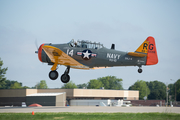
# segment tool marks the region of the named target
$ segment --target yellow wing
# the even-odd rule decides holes
[[[56,70],[56,68],[58,64],[73,67],[71,68],[84,69],[89,69],[89,67],[85,66],[82,64],[78,62],[69,56],[61,50],[58,48],[51,46],[47,45],[45,45],[42,47],[43,49],[46,53],[47,54],[51,61],[52,63],[53,61],[54,65],[51,69],[52,70]]]

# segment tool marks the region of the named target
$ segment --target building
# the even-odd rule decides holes
[[[96,89],[1,89],[0,92],[0,106],[11,106],[11,105],[15,106],[19,106],[23,103],[21,102],[26,102],[27,105],[34,103],[42,104],[44,106],[65,106],[65,104],[70,104],[70,100],[78,100],[76,99],[82,100],[86,99],[91,100],[89,99],[98,100],[108,100],[106,99],[116,100],[120,99],[127,100],[139,100],[139,91],[131,90],[114,90]]]

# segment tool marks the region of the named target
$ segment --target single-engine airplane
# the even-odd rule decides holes
[[[81,40],[75,41],[72,39],[69,43],[61,44],[44,44],[40,45],[39,49],[34,53],[38,53],[38,57],[41,62],[48,63],[48,65],[53,65],[49,74],[49,78],[52,80],[56,80],[58,77],[57,66],[59,65],[63,65],[67,67],[64,73],[61,77],[61,81],[64,83],[68,83],[70,79],[69,73],[70,69],[70,68],[81,69],[89,70],[90,69],[95,69],[111,67],[116,66],[137,66],[139,67],[138,72],[142,74],[142,65],[154,65],[158,63],[158,58],[156,49],[155,40],[153,37],[149,36],[139,47],[135,52],[126,52],[115,50],[115,44],[111,44],[111,49],[105,48],[102,44],[85,40]]]

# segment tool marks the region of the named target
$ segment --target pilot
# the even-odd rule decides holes
[[[75,46],[76,48],[77,46],[77,42],[76,40],[74,44]]]

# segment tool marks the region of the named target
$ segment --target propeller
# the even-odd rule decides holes
[[[37,53],[38,53],[38,47],[37,38],[35,41],[35,46],[36,44],[37,51],[34,52]]]

